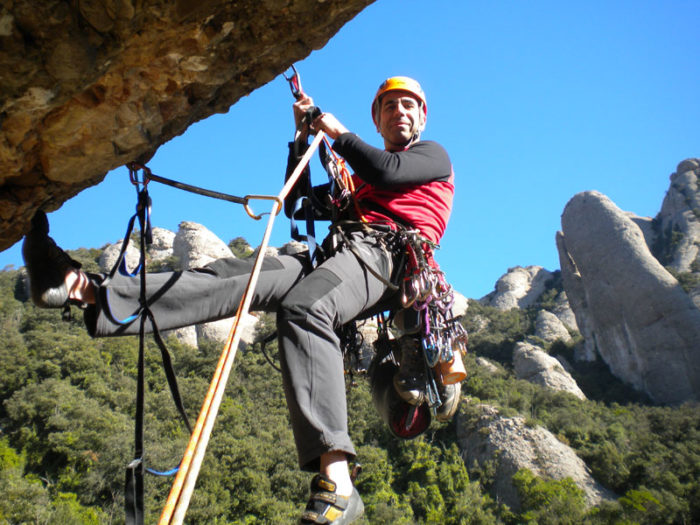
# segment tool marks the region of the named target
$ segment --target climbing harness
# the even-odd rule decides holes
[[[388,289],[397,290],[397,297],[393,304],[384,304],[384,311],[377,314],[377,338],[374,344],[375,354],[369,369],[373,398],[380,414],[395,436],[407,439],[414,438],[428,428],[431,414],[441,421],[450,418],[456,407],[453,394],[447,406],[443,406],[444,394],[451,389],[452,395],[466,375],[461,358],[466,352],[467,332],[453,313],[454,293],[433,257],[433,250],[440,247],[420,235],[419,231],[395,225],[393,229],[372,224],[374,235],[395,254],[404,254],[405,264],[397,258],[399,286],[385,280],[376,273],[375,277],[383,280]],[[417,379],[422,380],[423,384],[414,386],[421,392],[414,404],[401,399],[394,390],[393,377],[399,370],[398,362],[405,352],[417,352],[420,365],[420,375]],[[352,250],[352,242],[344,235],[351,227],[369,229],[367,225],[359,223],[338,224],[337,230],[343,246],[348,247],[364,265],[360,254]],[[341,341],[347,367],[358,361],[361,345],[351,345],[352,337]],[[367,270],[374,274],[370,265],[364,264]],[[386,311],[390,313],[388,319],[383,318]]]

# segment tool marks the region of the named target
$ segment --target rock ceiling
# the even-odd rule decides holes
[[[6,249],[22,237],[36,209],[52,211],[85,188],[99,183],[109,170],[134,160],[147,161],[161,144],[184,132],[189,125],[216,113],[226,112],[235,101],[284,72],[290,65],[323,46],[348,21],[373,0],[47,0],[5,0],[0,11],[0,250]]]

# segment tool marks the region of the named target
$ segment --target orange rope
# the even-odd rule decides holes
[[[247,313],[260,269],[275,217],[281,208],[284,200],[298,180],[314,152],[324,137],[324,132],[319,132],[310,146],[274,201],[269,219],[247,287],[239,305],[235,321],[229,334],[188,444],[172,487],[160,517],[158,524],[163,525],[181,524],[184,519],[209,439],[210,434],[219,408],[240,339],[239,327],[241,318]]]
[[[325,143],[333,158],[333,160],[337,167],[344,187],[347,188],[351,195],[352,202],[359,220],[364,223],[368,223],[369,222],[361,211],[355,197],[356,192],[355,185],[345,160],[336,154],[327,138],[324,138]]]

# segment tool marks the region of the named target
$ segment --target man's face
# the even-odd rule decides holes
[[[425,116],[419,100],[409,93],[402,91],[389,91],[381,97],[377,118],[377,129],[384,139],[386,150],[401,150],[410,142],[415,133],[423,129],[425,122]]]

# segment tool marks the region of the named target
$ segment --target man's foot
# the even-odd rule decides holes
[[[427,383],[425,359],[418,338],[411,336],[405,336],[400,339],[401,346],[400,367],[394,376],[393,381],[394,387],[401,398],[408,403],[414,405],[421,405],[426,399],[426,385]]]
[[[25,238],[22,248],[22,254],[29,277],[31,298],[36,305],[43,308],[59,308],[65,306],[69,301],[69,294],[70,290],[66,283],[66,278],[68,274],[79,269],[81,265],[70,257],[48,236],[49,228],[48,219],[43,211],[38,211],[32,220],[32,228]]]
[[[300,524],[313,524],[346,525],[352,523],[364,514],[364,505],[357,491],[354,487],[351,496],[341,496],[336,493],[336,484],[323,474],[318,474],[311,480],[311,495],[301,519]]]

